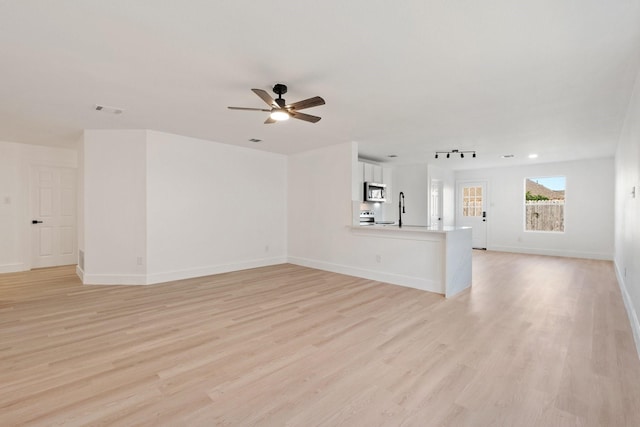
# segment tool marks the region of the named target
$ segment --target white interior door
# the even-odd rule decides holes
[[[460,182],[457,186],[457,193],[456,226],[468,226],[472,227],[472,247],[479,249],[486,249],[487,245],[487,199],[486,182],[481,181],[477,182]]]
[[[433,179],[432,178],[430,188],[430,226],[435,226],[439,227],[443,224],[442,220],[443,214],[442,198],[443,184],[441,180]]]
[[[76,170],[68,168],[46,167],[33,167],[31,175],[31,203],[32,253],[32,268],[74,264],[77,262],[76,225]]]

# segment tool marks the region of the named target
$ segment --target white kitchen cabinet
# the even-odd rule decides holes
[[[373,179],[373,166],[375,165],[368,163],[363,163],[364,167],[364,182],[374,182]]]
[[[393,198],[392,191],[392,187],[391,183],[392,179],[393,168],[389,166],[385,166],[385,167],[368,162],[358,161],[358,168],[356,172],[356,178],[358,179],[359,193],[359,200],[363,200],[363,183],[366,182],[381,183],[386,185],[386,202],[387,204],[391,203]]]
[[[364,182],[383,183],[383,170],[381,166],[369,163],[363,163],[364,167]]]

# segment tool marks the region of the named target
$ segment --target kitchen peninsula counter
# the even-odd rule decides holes
[[[450,297],[471,286],[472,276],[472,258],[471,227],[441,226],[441,227],[384,225],[358,226],[350,226],[353,235],[368,241],[366,246],[371,253],[373,261],[372,269],[390,278],[385,281],[438,293]]]
[[[394,231],[409,232],[432,233],[445,233],[463,230],[471,230],[471,227],[439,226],[441,227],[431,226],[426,226],[404,225],[400,227],[396,224],[377,224],[373,225],[368,225],[352,226],[353,229],[366,230],[377,230]]]

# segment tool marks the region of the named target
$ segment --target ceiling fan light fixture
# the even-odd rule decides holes
[[[284,121],[289,119],[291,115],[287,112],[282,110],[277,110],[272,112],[271,112],[270,116],[272,120],[280,121]]]

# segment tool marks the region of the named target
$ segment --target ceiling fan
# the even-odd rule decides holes
[[[317,96],[290,104],[286,104],[285,100],[281,96],[287,92],[287,85],[277,83],[273,88],[273,92],[277,94],[278,98],[274,100],[267,92],[261,89],[250,89],[257,95],[271,108],[269,109],[239,107],[227,107],[230,109],[238,110],[259,111],[270,112],[270,116],[266,119],[265,124],[270,124],[279,121],[287,120],[291,117],[313,123],[317,122],[322,118],[320,117],[299,112],[299,110],[305,109],[325,104],[324,98]]]

